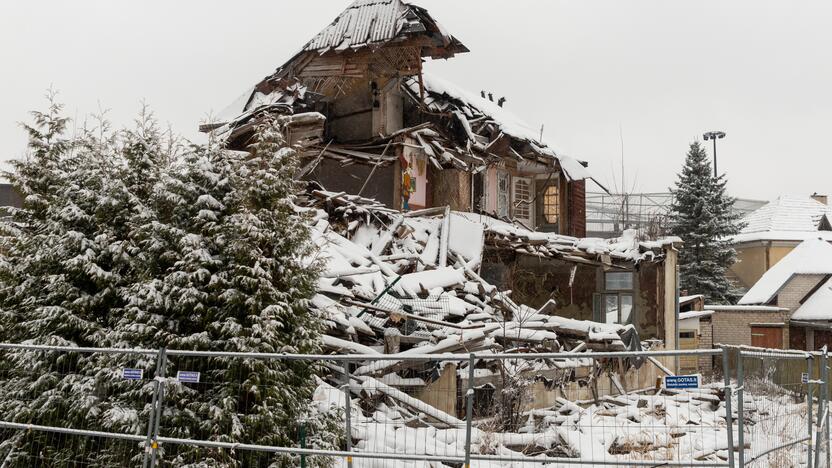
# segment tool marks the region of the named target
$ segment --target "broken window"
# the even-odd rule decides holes
[[[630,324],[634,322],[634,295],[633,291],[634,287],[633,276],[633,272],[606,272],[604,281],[605,291],[596,295],[594,302],[594,311],[596,321],[612,324]]]
[[[633,290],[633,272],[607,272],[605,275],[605,290]]]
[[[521,177],[513,177],[513,184],[512,202],[513,206],[513,217],[525,225],[530,229],[534,227],[533,216],[534,211],[533,198],[533,188],[532,179]]]
[[[559,222],[560,209],[560,205],[559,189],[557,185],[548,185],[544,191],[543,196],[543,215],[546,223],[555,224]]]

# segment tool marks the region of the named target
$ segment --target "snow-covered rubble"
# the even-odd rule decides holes
[[[590,360],[591,352],[642,349],[634,327],[568,319],[554,315],[552,302],[538,309],[514,302],[509,294],[484,280],[478,273],[485,247],[513,249],[518,252],[614,267],[615,262],[654,261],[665,244],[645,245],[629,234],[621,239],[579,239],[555,234],[534,232],[513,224],[477,214],[452,212],[442,207],[400,214],[366,198],[314,189],[298,202],[308,213],[323,269],[312,305],[327,322],[323,344],[328,352],[368,356],[351,363],[349,377],[343,371],[344,363],[330,363],[331,380],[321,383],[315,397],[322,411],[328,406],[342,407],[347,399],[341,388],[347,380],[352,406],[352,436],[357,451],[452,456],[463,454],[464,423],[459,417],[471,373],[475,389],[495,403],[510,396],[511,385],[528,387],[536,382],[553,389],[575,384],[586,385],[606,375],[620,387],[621,376],[643,364],[639,360]],[[713,388],[705,396],[693,398],[671,394],[606,396],[585,408],[560,397],[554,406],[515,404],[523,423],[511,422],[511,430],[495,430],[494,408],[478,408],[473,437],[476,453],[508,456],[611,457],[643,456],[663,460],[681,448],[712,458],[719,449],[719,397]],[[411,463],[356,459],[357,466],[446,466],[438,462]],[[477,353],[473,370],[467,360],[441,361],[443,354]],[[587,353],[587,358],[552,358],[554,352]],[[488,359],[494,353],[518,353],[518,359]],[[520,466],[507,464],[481,466]]]
[[[486,421],[475,421],[471,436],[474,458],[473,466],[504,468],[539,466],[528,460],[538,457],[581,460],[583,464],[549,461],[546,466],[564,467],[585,466],[588,461],[618,462],[625,466],[628,461],[688,461],[692,463],[726,463],[728,456],[728,439],[724,396],[721,383],[715,382],[693,391],[659,390],[655,392],[602,397],[597,403],[581,406],[562,399],[550,408],[527,411],[523,415],[524,424],[514,432],[495,431]],[[412,422],[427,417],[418,410],[440,412],[422,407],[414,412],[399,406],[381,403],[373,409],[352,413],[351,428],[356,450],[375,453],[459,457],[464,454],[464,423],[447,414],[434,417],[447,423],[443,428]],[[746,394],[745,431],[745,459],[750,462],[768,449],[793,440],[799,440],[805,433],[806,402],[798,396],[784,392],[773,394]],[[806,466],[805,448],[799,444],[759,458],[763,466],[793,467]],[[325,412],[343,409],[347,401],[343,391],[321,382],[315,394],[319,410]],[[453,465],[440,462],[420,462],[357,459],[353,466],[396,467],[444,467]],[[735,457],[738,450],[737,399],[733,396],[733,430]],[[352,405],[360,408],[362,391],[375,392],[373,385],[360,386]],[[490,461],[487,456],[493,456],[516,461]]]

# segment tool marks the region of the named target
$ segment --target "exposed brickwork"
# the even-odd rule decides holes
[[[568,234],[577,237],[586,237],[586,184],[585,180],[576,180],[569,183],[569,205],[568,209],[569,219]]]
[[[789,309],[791,313],[794,313],[800,305],[800,301],[825,278],[825,275],[794,275],[778,293],[776,302],[777,306]]]
[[[699,349],[711,349],[713,346],[713,328],[711,318],[704,317],[699,319]],[[709,356],[700,356],[698,360],[698,367],[700,372],[709,373],[713,370],[713,356],[707,355]]]
[[[751,324],[758,323],[787,323],[789,315],[788,311],[758,311],[739,310],[735,311],[717,311],[712,315],[713,333],[713,344],[752,345],[751,332]],[[783,348],[789,345],[789,331],[787,325],[783,331]]]

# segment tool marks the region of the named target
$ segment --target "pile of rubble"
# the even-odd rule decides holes
[[[363,354],[490,352],[555,352],[585,350],[621,351],[640,347],[633,327],[567,319],[551,314],[552,302],[537,310],[513,301],[508,291],[500,291],[477,274],[485,245],[526,239],[524,250],[536,246],[553,254],[596,261],[611,256],[652,256],[652,251],[639,253],[639,243],[631,243],[627,249],[621,241],[596,240],[590,245],[587,241],[560,235],[532,232],[486,216],[453,212],[444,207],[399,214],[372,200],[347,194],[313,190],[302,201],[313,214],[313,233],[324,267],[313,305],[326,320],[328,327],[325,344],[333,351]]]

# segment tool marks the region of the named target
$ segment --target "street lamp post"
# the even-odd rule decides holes
[[[717,140],[725,137],[726,133],[722,131],[711,131],[703,134],[704,141],[713,140],[714,166],[714,176],[718,178],[717,161],[717,149],[716,151],[717,144]]]

